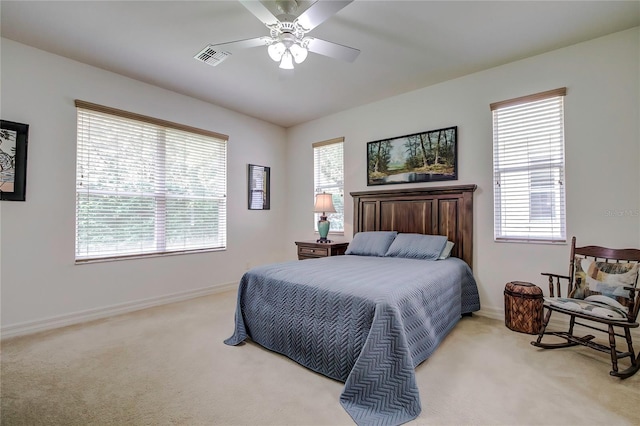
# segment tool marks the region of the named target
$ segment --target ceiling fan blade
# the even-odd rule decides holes
[[[360,52],[360,50],[316,38],[310,38],[308,49],[310,51],[322,55],[350,62],[352,62],[356,59]]]
[[[223,43],[210,45],[212,47],[219,49],[234,51],[242,49],[264,46],[268,45],[271,41],[271,37],[267,36],[235,41]]]
[[[313,4],[304,12],[295,20],[306,30],[310,31],[353,1],[354,0],[334,1],[325,1],[319,0]]]
[[[261,37],[218,44],[205,46],[201,51],[194,56],[195,59],[215,67],[225,60],[237,50],[262,46],[265,46],[271,43],[271,37],[264,36],[266,37]]]
[[[268,26],[277,24],[279,21],[271,12],[266,6],[259,1],[253,0],[239,0],[247,9],[263,23]]]

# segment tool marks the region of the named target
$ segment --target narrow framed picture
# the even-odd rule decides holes
[[[248,209],[253,210],[270,210],[270,167],[250,164],[248,166]]]
[[[25,201],[26,191],[26,178],[27,156],[28,134],[29,125],[4,120],[0,120],[0,200],[19,201]]]
[[[378,185],[412,183],[420,183],[436,181],[457,180],[457,126],[439,129],[371,142],[367,143],[367,186]]]

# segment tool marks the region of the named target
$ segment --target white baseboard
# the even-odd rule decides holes
[[[5,339],[53,329],[109,317],[148,308],[186,300],[211,294],[221,293],[226,291],[237,290],[238,282],[219,284],[199,289],[165,295],[146,299],[77,312],[48,318],[3,326],[0,330],[0,339]],[[476,315],[504,322],[504,309],[486,307],[474,313]],[[550,325],[555,328],[566,328],[569,320],[557,315],[551,318]],[[633,329],[632,333],[636,338],[640,338],[640,329]]]
[[[478,311],[472,313],[475,315],[497,320],[504,321],[504,311],[500,309],[483,307]]]
[[[476,315],[492,319],[498,320],[504,323],[505,318],[503,309],[491,308],[483,308],[479,311],[473,313]],[[562,330],[566,331],[568,329],[569,321],[569,316],[565,315],[560,315],[556,314],[551,317],[548,327],[549,327],[555,330]],[[631,329],[632,336],[636,339],[640,339],[640,327],[635,329]]]
[[[139,310],[181,301],[203,296],[237,289],[238,283],[218,284],[203,288],[181,292],[140,300],[114,305],[97,308],[68,314],[3,326],[0,330],[0,335],[2,340],[12,337],[20,336],[53,329],[127,313]]]

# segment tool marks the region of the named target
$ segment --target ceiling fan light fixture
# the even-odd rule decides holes
[[[285,53],[286,49],[285,45],[281,42],[277,42],[268,46],[268,53],[271,59],[277,62],[279,62],[282,58],[283,54]]]
[[[299,64],[303,62],[306,58],[308,54],[308,50],[304,47],[296,43],[294,43],[289,49],[296,63]]]
[[[283,55],[282,58],[279,68],[283,69],[287,69],[289,70],[294,69],[293,63],[293,59],[290,51],[286,50]]]
[[[215,66],[232,53],[222,49],[240,49],[266,46],[269,57],[274,61],[279,63],[280,68],[290,70],[294,69],[294,61],[298,64],[305,62],[309,52],[347,61],[352,63],[361,51],[356,49],[313,37],[306,37],[309,32],[355,0],[325,0],[321,1],[283,0],[268,1],[246,0],[239,0],[243,5],[269,29],[269,36],[259,37],[212,45],[196,56],[197,59]],[[266,3],[274,4],[278,11],[283,13],[276,16],[271,6],[267,7]],[[303,4],[305,9],[302,13],[296,16],[294,12]],[[221,56],[218,60],[216,55]]]

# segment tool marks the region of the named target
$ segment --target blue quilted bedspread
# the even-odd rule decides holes
[[[412,420],[422,411],[415,375],[415,367],[430,356],[463,314],[480,309],[476,284],[468,264],[457,258],[434,261],[397,258],[354,256],[348,255],[267,265],[252,269],[243,276],[239,285],[234,334],[224,342],[234,346],[248,338],[264,347],[282,354],[312,370],[345,383],[340,402],[358,425],[396,425]]]

